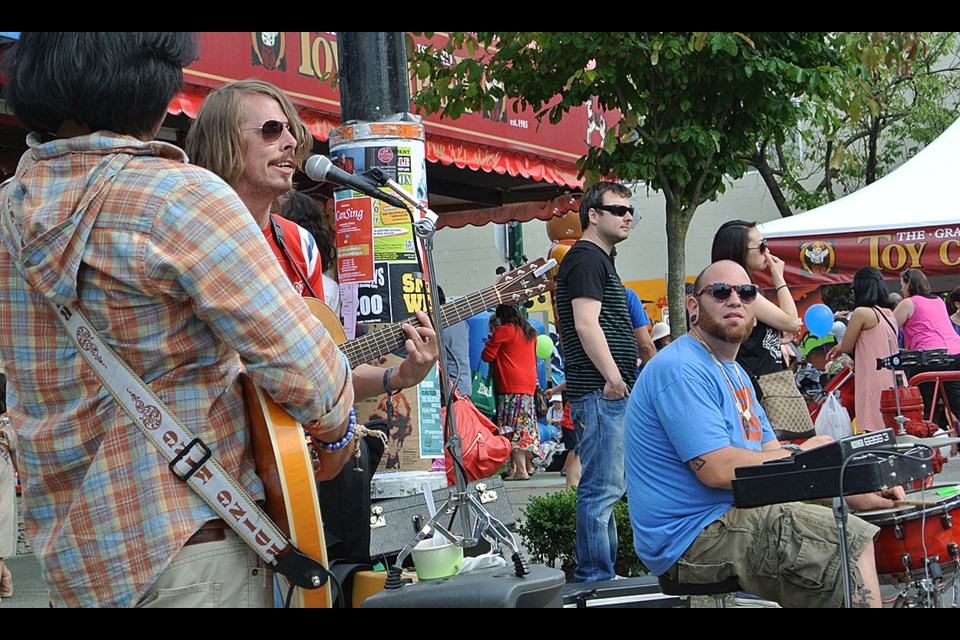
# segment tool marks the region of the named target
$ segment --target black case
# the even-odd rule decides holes
[[[370,554],[372,558],[396,556],[416,535],[420,528],[431,519],[423,494],[392,499],[372,502],[370,517]],[[474,481],[467,485],[467,492],[475,498],[487,513],[508,528],[516,523],[502,478],[497,476]],[[444,516],[438,523],[461,537],[465,532],[459,530],[459,514]],[[434,503],[438,509],[442,509],[444,504],[455,490],[454,486],[432,491]],[[471,509],[469,523],[476,522]],[[467,554],[471,555],[470,550],[466,549]]]

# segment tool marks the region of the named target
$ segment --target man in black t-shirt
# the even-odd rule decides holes
[[[617,536],[613,507],[625,493],[624,440],[624,420],[629,393],[634,383],[638,351],[624,288],[609,256],[614,246],[628,237],[634,213],[629,190],[614,182],[601,182],[587,189],[581,200],[580,216],[583,235],[564,257],[557,276],[557,311],[565,359],[566,388],[573,423],[579,439],[578,450],[582,465],[577,504],[577,564],[574,581],[587,582],[614,579],[617,553]]]

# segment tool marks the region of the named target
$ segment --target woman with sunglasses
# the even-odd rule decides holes
[[[833,347],[827,354],[827,363],[835,361],[843,354],[856,354],[855,367],[855,404],[856,426],[858,432],[879,430],[885,427],[880,407],[882,391],[892,385],[891,371],[887,369],[877,369],[875,365],[877,358],[885,358],[897,349],[897,323],[882,274],[878,269],[868,266],[856,271],[853,282],[855,308],[850,316],[841,343]]]
[[[752,278],[753,274],[767,270],[775,289],[776,303],[763,296],[757,296],[755,303],[756,324],[750,336],[741,344],[736,361],[750,374],[758,399],[764,396],[758,379],[762,376],[786,370],[781,347],[781,332],[797,332],[801,326],[796,304],[784,280],[784,262],[771,253],[755,222],[733,220],[723,224],[716,233],[712,245],[711,262],[722,260],[731,260],[743,267]],[[792,439],[804,434],[792,433],[780,439]],[[779,425],[774,424],[775,431]]]

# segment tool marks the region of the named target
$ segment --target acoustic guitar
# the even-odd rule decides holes
[[[245,373],[241,377],[247,413],[252,428],[252,445],[258,474],[265,486],[267,514],[300,551],[327,566],[326,551],[321,514],[307,436],[301,425],[276,403]],[[439,315],[444,326],[449,326],[499,304],[518,304],[555,288],[550,272],[557,261],[540,258],[502,275],[493,286],[443,305]],[[321,322],[348,359],[350,369],[403,347],[406,337],[401,327],[405,322],[418,327],[416,316],[371,332],[349,341],[336,315],[322,300],[304,298],[311,311]],[[294,588],[291,607],[322,608],[333,606],[328,580],[322,587],[315,589]]]

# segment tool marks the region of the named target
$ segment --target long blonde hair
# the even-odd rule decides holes
[[[267,82],[249,79],[234,82],[220,87],[206,97],[186,137],[185,149],[190,161],[215,173],[232,186],[240,179],[245,166],[242,131],[243,113],[242,97],[246,94],[264,95],[277,101],[291,125],[291,131],[298,143],[294,161],[301,166],[311,152],[312,138],[292,102],[278,87]]]

